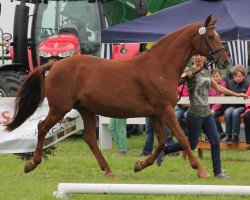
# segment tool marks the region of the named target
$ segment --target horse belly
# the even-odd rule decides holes
[[[87,95],[85,95],[81,101],[82,106],[83,106],[90,110],[94,113],[100,115],[112,117],[122,118],[131,117],[138,117],[145,116],[148,114],[152,113],[153,110],[151,106],[145,100],[138,98],[136,98],[136,95],[122,94],[122,95],[115,92],[114,94],[106,92],[100,93],[91,93]]]

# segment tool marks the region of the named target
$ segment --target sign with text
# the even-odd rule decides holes
[[[44,120],[48,113],[49,109],[47,101],[44,101],[44,104],[40,107],[37,110],[28,120],[19,127],[12,132],[8,132],[4,131],[5,127],[11,120],[13,109],[13,101],[7,101],[1,102],[0,100],[0,153],[19,153],[34,152],[37,142],[37,136],[38,132],[37,129],[37,125],[40,120]],[[79,113],[75,111],[71,112],[65,116],[68,117],[72,120],[65,120],[64,122],[58,123],[52,128],[50,130],[46,136],[44,143],[44,148],[47,148],[78,131],[83,129],[83,123]]]

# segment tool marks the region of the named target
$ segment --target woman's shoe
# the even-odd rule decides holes
[[[239,137],[237,135],[233,135],[230,142],[227,144],[238,144],[239,142]]]
[[[156,160],[156,164],[160,167],[162,163],[166,157],[166,156],[163,151],[161,151]]]
[[[225,139],[224,137],[224,140],[223,140],[225,144],[229,144],[231,142],[232,136],[231,135],[227,135]]]
[[[215,174],[215,178],[222,179],[226,179],[230,178],[223,173],[222,171],[221,173],[220,173],[216,175]]]

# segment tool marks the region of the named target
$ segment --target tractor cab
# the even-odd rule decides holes
[[[40,3],[37,9],[37,16],[33,27],[35,35],[35,43],[39,45],[37,51],[39,52],[38,61],[40,65],[53,58],[58,60],[73,55],[82,53],[99,56],[100,54],[101,19],[100,10],[98,5],[98,1],[68,0],[63,1],[49,1],[45,3]]]

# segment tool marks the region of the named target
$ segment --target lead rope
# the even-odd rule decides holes
[[[182,88],[180,94],[178,98],[178,101],[177,102],[181,99],[184,88],[185,84],[185,80],[182,84]],[[179,86],[180,86],[180,85],[179,84]]]
[[[181,99],[184,88],[185,83],[188,78],[186,75],[185,77],[181,78],[178,84],[178,87],[182,85],[182,88],[180,94],[178,98],[178,101]],[[216,61],[212,61],[205,64],[205,65],[195,72],[192,72],[193,77],[194,76],[198,73],[204,69],[206,69],[210,66],[212,66],[215,62],[216,64]]]

